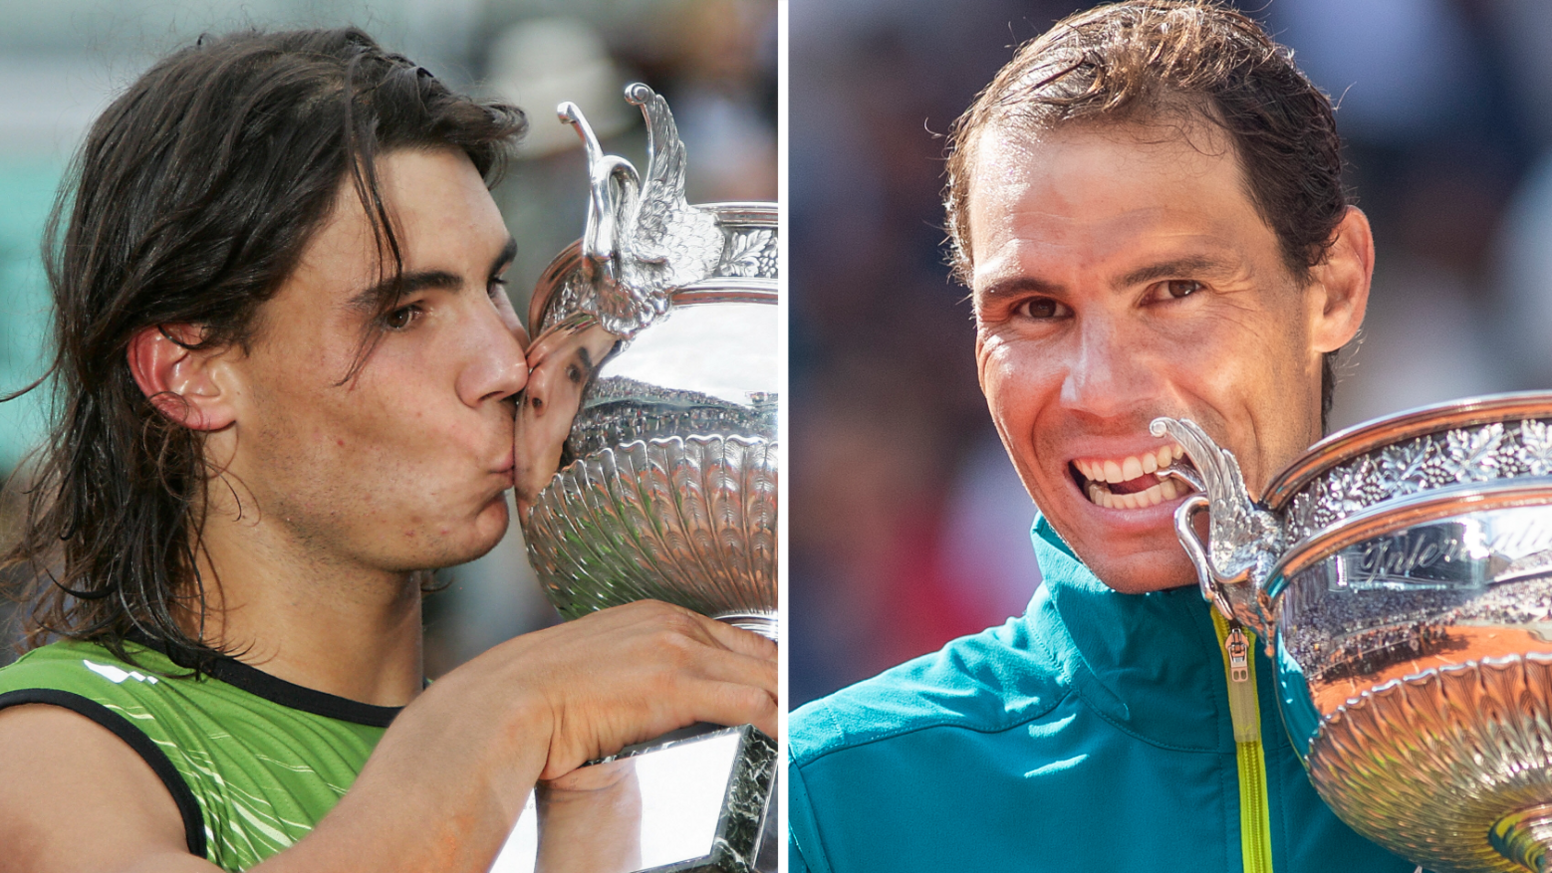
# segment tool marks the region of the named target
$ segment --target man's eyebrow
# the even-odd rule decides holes
[[[427,289],[458,290],[463,286],[463,278],[446,271],[421,271],[404,273],[389,277],[358,292],[349,299],[349,308],[375,315],[400,298]]]
[[[493,276],[508,267],[514,260],[518,250],[518,245],[515,239],[509,235],[503,247],[493,262],[490,275]]]
[[[376,315],[396,300],[423,290],[431,289],[457,291],[463,287],[463,278],[451,272],[440,270],[430,270],[404,273],[386,278],[354,294],[348,302],[349,308]],[[490,276],[494,276],[512,263],[518,250],[514,237],[508,236],[506,242],[492,263]]]
[[[1057,294],[1063,289],[1060,284],[1029,276],[1017,276],[996,281],[987,286],[975,290],[972,295],[975,299],[994,300],[999,298],[1029,294]]]
[[[1164,261],[1142,267],[1123,275],[1117,283],[1117,287],[1129,287],[1165,278],[1188,278],[1194,276],[1220,276],[1231,271],[1223,261],[1212,257],[1196,255]]]

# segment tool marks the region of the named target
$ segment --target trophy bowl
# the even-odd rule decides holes
[[[641,107],[648,131],[648,165],[641,174],[624,158],[604,154],[577,107],[563,103],[559,113],[582,137],[590,168],[590,202],[585,236],[558,256],[540,278],[529,306],[531,375],[516,420],[517,503],[532,564],[551,601],[566,618],[646,598],[671,602],[775,638],[777,603],[777,412],[782,370],[777,283],[777,207],[770,203],[688,204],[684,194],[686,154],[665,101],[644,85],[632,85],[625,98]]]
[[[1152,429],[1179,440],[1195,469],[1173,471],[1201,489],[1176,511],[1177,530],[1201,577],[1204,593],[1225,613],[1253,627],[1270,643],[1284,722],[1319,794],[1356,831],[1432,871],[1547,871],[1552,843],[1552,393],[1523,393],[1469,399],[1414,410],[1344,430],[1319,442],[1273,479],[1259,503],[1248,499],[1235,460],[1190,422],[1159,418]],[[1209,510],[1210,545],[1202,544],[1190,521],[1201,510]]]
[[[548,342],[560,351],[536,367],[540,390],[529,394],[522,414],[534,419],[525,432],[542,430],[544,416],[571,417],[557,454],[559,467],[522,517],[531,561],[552,604],[567,618],[641,599],[658,598],[775,638],[777,601],[777,400],[780,374],[775,276],[714,275],[671,292],[664,315],[624,338],[578,307],[579,296],[567,292],[584,274],[580,245],[574,245],[548,268],[533,299],[531,321],[541,331],[535,347]],[[774,241],[775,209],[748,204],[708,206],[730,237],[764,234]],[[563,373],[561,391],[548,391],[541,368],[552,358]]]
[[[685,151],[664,98],[640,84],[627,87],[625,99],[641,108],[647,128],[648,163],[641,173],[626,159],[604,153],[578,108],[562,103],[558,114],[581,135],[590,169],[589,208],[584,237],[561,253],[542,274],[529,305],[529,379],[515,414],[514,491],[529,558],[551,603],[568,619],[646,598],[669,602],[777,639],[778,398],[783,376],[777,283],[778,213],[775,203],[688,204],[685,195]],[[696,724],[587,765],[591,781],[621,780],[639,794],[640,815],[622,824],[607,801],[600,801],[591,825],[631,851],[607,860],[588,856],[583,870],[744,873],[776,869],[772,789],[776,774],[776,742],[754,727]],[[508,840],[515,870],[533,869],[542,853],[542,797]]]

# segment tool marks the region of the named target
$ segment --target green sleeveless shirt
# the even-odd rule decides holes
[[[247,869],[304,837],[347,791],[398,709],[364,704],[294,685],[232,659],[217,661],[209,676],[193,677],[157,650],[130,643],[125,648],[140,666],[123,663],[98,644],[67,641],[40,647],[0,671],[0,707],[37,703],[62,706],[94,720],[121,738],[152,767],[171,793],[182,815],[189,852],[231,872]]]

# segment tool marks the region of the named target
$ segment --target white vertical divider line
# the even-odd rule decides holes
[[[789,129],[789,0],[777,0],[777,116],[778,284],[780,291],[778,329],[781,403],[778,413],[779,469],[781,473],[778,482],[778,605],[780,649],[778,655],[778,755],[776,765],[778,821],[784,829],[789,819],[785,763],[788,759],[788,714],[791,628],[790,599],[789,525],[791,468],[787,460],[792,457],[790,438],[790,422],[793,400],[790,391],[789,339],[790,291],[790,271]],[[781,871],[789,870],[789,844],[785,833],[777,833],[778,865]]]

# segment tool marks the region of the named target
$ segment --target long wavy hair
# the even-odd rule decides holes
[[[52,433],[35,457],[21,538],[0,560],[19,585],[25,649],[55,637],[98,641],[123,658],[125,638],[151,638],[180,663],[200,669],[222,653],[177,620],[180,613],[198,624],[206,609],[206,585],[197,564],[210,470],[200,436],[159,413],[136,384],[126,359],[130,339],[144,328],[186,323],[200,327],[198,347],[247,346],[259,311],[296,267],[306,245],[329,216],[342,185],[351,185],[370,219],[387,276],[402,269],[400,250],[378,188],[374,157],[401,148],[455,148],[467,154],[488,184],[494,184],[526,122],[520,109],[456,95],[424,69],[353,28],[275,33],[245,32],[200,40],[157,63],[112,103],[93,126],[72,164],[45,231],[44,257],[55,306],[55,357],[44,381],[53,403]],[[373,349],[377,335],[367,329],[349,380]]]

